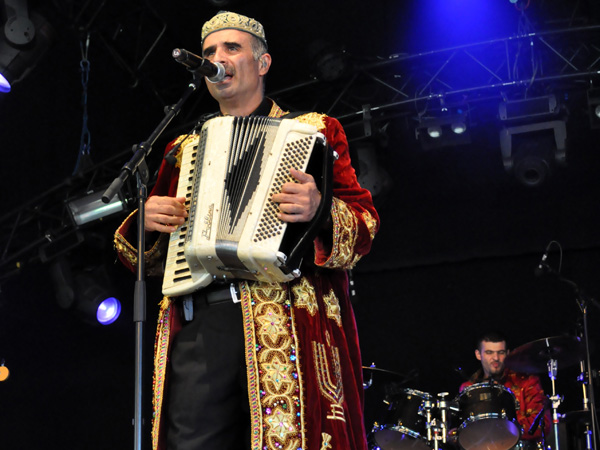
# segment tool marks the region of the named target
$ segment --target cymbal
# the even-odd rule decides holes
[[[584,346],[579,337],[571,336],[557,336],[544,338],[524,344],[509,353],[505,360],[505,366],[518,372],[531,373],[542,373],[548,370],[547,363],[551,360],[556,360],[558,369],[562,369],[578,363],[578,362],[584,358],[585,350]]]

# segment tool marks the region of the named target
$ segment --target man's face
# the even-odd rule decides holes
[[[252,102],[258,97],[262,100],[262,78],[268,71],[270,64],[270,57],[267,53],[258,61],[254,59],[252,51],[252,43],[253,37],[248,33],[238,30],[221,30],[207,36],[203,45],[203,57],[213,62],[219,62],[225,67],[226,77],[219,83],[207,83],[208,89],[212,96],[219,102],[238,102],[243,103]]]
[[[479,349],[475,350],[476,358],[481,361],[482,367],[486,378],[493,376],[500,376],[504,371],[504,363],[505,359],[508,354],[508,350],[506,348],[506,342],[496,342],[482,341]]]

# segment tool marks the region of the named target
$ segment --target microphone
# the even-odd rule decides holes
[[[544,403],[544,405],[535,418],[533,422],[528,431],[528,435],[532,435],[535,433],[541,422],[544,418],[544,414],[546,409],[546,405]]]
[[[548,247],[547,245],[545,252],[542,257],[538,265],[535,269],[534,272],[535,276],[541,276],[547,272],[553,272],[553,271],[546,262],[546,261],[548,257],[550,244]]]
[[[191,71],[195,73],[199,73],[207,78],[208,81],[212,83],[217,83],[223,80],[226,74],[224,66],[220,63],[213,63],[195,54],[183,49],[176,48],[172,51],[172,55],[175,60],[185,66]]]

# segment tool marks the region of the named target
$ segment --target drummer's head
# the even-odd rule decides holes
[[[482,368],[485,378],[500,376],[504,373],[504,361],[509,352],[507,345],[506,338],[499,332],[493,331],[484,334],[478,339],[475,354],[476,358],[481,361]]]

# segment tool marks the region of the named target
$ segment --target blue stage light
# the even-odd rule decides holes
[[[98,307],[96,315],[97,321],[102,325],[107,325],[111,324],[117,320],[120,314],[121,310],[121,304],[118,299],[114,297],[110,297],[102,301]]]
[[[10,92],[11,88],[10,84],[6,78],[1,74],[0,75],[0,92],[5,93],[6,93]]]

